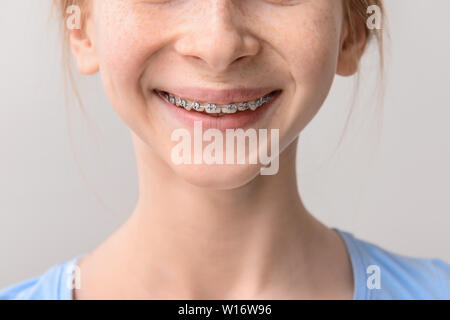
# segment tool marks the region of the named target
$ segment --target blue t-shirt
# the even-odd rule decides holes
[[[450,265],[440,259],[433,259],[415,258],[397,254],[383,249],[376,245],[356,238],[350,233],[333,228],[343,239],[350,257],[353,269],[354,285],[354,299],[358,300],[377,299],[450,299]],[[54,266],[41,275],[0,290],[0,300],[10,299],[19,300],[72,300],[72,283],[74,270],[78,261],[83,255],[80,255],[70,260]]]

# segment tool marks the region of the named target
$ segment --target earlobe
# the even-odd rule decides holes
[[[352,31],[350,27],[348,20],[343,27],[341,42],[340,43],[338,64],[336,72],[338,75],[345,76],[351,76],[355,74],[358,70],[359,63],[366,46],[367,40],[367,31],[365,28],[365,24],[356,22]]]
[[[71,49],[76,61],[79,72],[83,74],[89,75],[97,73],[99,70],[99,68],[96,49],[93,42],[86,31],[76,29],[70,31],[69,37],[70,45]]]

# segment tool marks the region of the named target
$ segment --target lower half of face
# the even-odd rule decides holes
[[[95,3],[95,15],[97,50],[102,79],[108,96],[118,114],[149,150],[177,175],[198,186],[222,189],[236,188],[247,183],[271,166],[277,155],[293,143],[303,128],[309,123],[325,100],[334,78],[338,58],[342,16],[340,1],[328,0],[312,0],[170,1],[155,1],[112,0]],[[277,174],[277,169],[272,167],[266,174]]]

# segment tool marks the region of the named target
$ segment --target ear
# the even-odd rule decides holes
[[[70,47],[76,61],[79,72],[83,74],[89,75],[97,73],[99,71],[99,67],[97,55],[97,51],[95,46],[94,35],[92,25],[89,20],[85,23],[85,28],[79,29],[70,30],[69,37]]]
[[[366,47],[368,35],[368,31],[364,22],[359,18],[355,16],[353,20],[354,22],[354,29],[351,33],[350,27],[350,23],[347,18],[344,23],[341,37],[338,63],[337,70],[337,74],[343,76],[350,76],[355,74],[358,70],[359,63]]]

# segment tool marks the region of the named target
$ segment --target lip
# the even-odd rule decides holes
[[[267,87],[261,88],[239,88],[222,90],[194,87],[181,87],[179,88],[158,88],[157,91],[164,91],[179,97],[193,101],[223,105],[254,100],[264,96],[280,88]]]
[[[231,114],[227,114],[220,117],[212,116],[204,112],[198,112],[194,110],[188,111],[181,107],[177,107],[165,99],[159,91],[161,89],[151,91],[162,104],[162,112],[168,114],[168,119],[175,119],[180,124],[193,129],[195,121],[202,121],[202,128],[206,129],[213,128],[221,130],[232,129],[244,129],[249,127],[254,124],[259,120],[266,117],[268,113],[274,110],[275,104],[279,101],[279,97],[283,91],[280,89],[276,90],[271,100],[254,111],[251,110],[241,111]],[[260,97],[260,95],[255,96],[253,94],[249,100],[254,100]],[[272,92],[274,90],[267,92],[267,89],[263,91],[262,95]],[[168,92],[175,94],[172,90]],[[232,91],[235,95],[237,91]],[[182,96],[183,97],[190,100],[188,97]],[[243,101],[247,101],[245,98]]]

